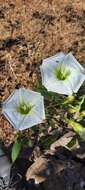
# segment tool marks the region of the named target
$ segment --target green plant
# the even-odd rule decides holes
[[[13,145],[12,150],[11,156],[12,160],[13,163],[17,158],[18,157],[22,147],[22,143],[21,139],[17,139]]]

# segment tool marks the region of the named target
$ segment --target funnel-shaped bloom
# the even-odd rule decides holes
[[[42,84],[46,87],[48,91],[50,91],[62,94],[68,95],[72,95],[72,93],[76,93],[79,89],[83,82],[84,82],[85,78],[84,68],[80,65],[73,55],[70,53],[66,55],[65,54],[61,52],[62,53],[59,53],[54,56],[44,59],[42,64],[40,68],[42,77]]]
[[[42,120],[45,119],[45,114],[44,107],[43,96],[40,95],[42,94],[29,90],[24,89],[26,88],[19,88],[21,89],[16,89],[9,97],[7,100],[3,102],[2,111],[2,112],[12,125],[15,128],[19,130],[23,130],[27,128],[29,128],[37,124],[42,123]]]

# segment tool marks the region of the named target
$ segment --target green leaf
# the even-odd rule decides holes
[[[85,110],[85,95],[81,96],[80,99],[81,101],[79,103],[80,111],[81,111]]]
[[[79,134],[83,142],[84,140],[85,142],[85,127],[84,129],[81,133],[80,131],[80,134]]]
[[[19,154],[22,147],[22,142],[21,141],[17,139],[15,143],[13,144],[11,157],[13,162],[16,160]]]
[[[73,129],[81,138],[81,139],[85,141],[85,129],[81,124],[76,122],[73,120],[67,119],[66,117],[65,121],[66,121],[68,125],[70,125]]]
[[[70,125],[73,129],[75,132],[79,134],[81,131],[82,133],[85,128],[80,124],[72,120],[69,120],[68,118],[68,125]]]
[[[80,111],[79,110],[78,108],[71,105],[70,106],[68,110],[69,113],[73,114]]]
[[[78,145],[78,140],[76,138],[72,138],[72,139],[66,146],[70,149],[72,149],[77,143]]]
[[[65,97],[63,104],[66,105],[66,104],[70,104],[71,103],[72,104],[75,100],[75,95],[72,95]]]

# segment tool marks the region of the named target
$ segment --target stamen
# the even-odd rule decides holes
[[[70,70],[64,67],[66,66],[63,65],[61,65],[57,67],[54,72],[55,75],[58,80],[66,80],[69,76],[70,74]]]
[[[29,114],[29,113],[31,110],[33,106],[29,103],[26,104],[23,100],[22,104],[21,102],[17,108],[17,112],[18,112],[23,115],[25,115]]]

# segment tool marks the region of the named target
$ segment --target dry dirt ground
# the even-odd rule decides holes
[[[35,89],[40,78],[40,74],[39,67],[43,59],[56,53],[62,51],[65,53],[72,52],[79,62],[85,66],[85,0],[13,0],[15,1],[9,0],[0,0],[0,100],[1,102],[7,98],[17,85],[20,85],[31,89]],[[16,132],[10,125],[2,115],[0,117],[0,139],[4,141],[6,144],[10,144],[15,139]],[[51,190],[52,189],[54,190],[52,186]]]

